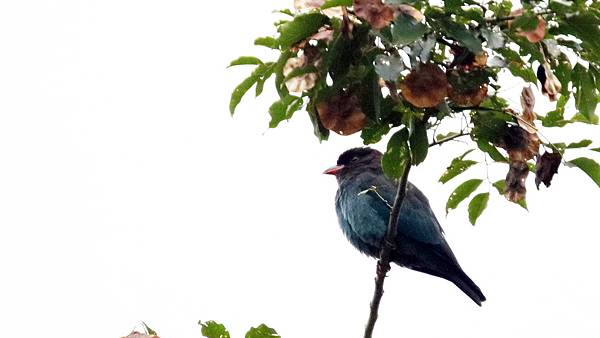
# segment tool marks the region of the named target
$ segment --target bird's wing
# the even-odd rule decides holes
[[[376,187],[377,194],[370,192],[356,197],[356,204],[363,206],[349,212],[348,218],[350,225],[365,224],[370,224],[370,228],[358,227],[353,227],[358,234],[366,240],[379,242],[386,230],[390,212],[390,207],[393,203],[396,194],[397,186],[382,175],[370,175],[362,180],[367,185],[361,189],[366,189],[371,186]],[[445,241],[441,228],[425,196],[413,185],[409,183],[407,189],[406,195],[401,208],[397,230],[399,234],[423,243],[439,245],[444,245]],[[379,237],[373,238],[375,232]]]

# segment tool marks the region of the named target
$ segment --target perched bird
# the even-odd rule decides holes
[[[336,196],[336,211],[342,230],[350,242],[361,252],[373,257],[379,257],[397,187],[397,184],[385,177],[381,165],[382,154],[376,150],[367,147],[350,149],[340,155],[336,165],[323,173],[334,175],[337,179],[339,186]],[[480,306],[486,299],[477,285],[464,273],[444,237],[442,229],[433,212],[425,195],[412,184],[408,183],[405,198],[401,207],[397,224],[397,235],[394,240],[395,246],[391,260],[401,266],[445,279],[453,283]]]

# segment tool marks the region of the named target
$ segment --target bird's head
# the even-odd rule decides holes
[[[359,148],[353,148],[346,151],[339,156],[336,167],[334,166],[324,171],[324,174],[334,175],[339,180],[343,177],[351,176],[365,171],[366,170],[381,170],[381,159],[382,153],[377,150],[367,147],[361,147]]]

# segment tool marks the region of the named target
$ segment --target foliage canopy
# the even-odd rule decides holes
[[[257,97],[263,92],[265,82],[272,76],[279,99],[269,107],[271,129],[303,109],[308,113],[319,141],[326,140],[331,130],[343,136],[359,132],[365,145],[376,143],[392,132],[382,162],[386,175],[398,179],[407,158],[416,166],[425,160],[429,148],[462,137],[471,137],[473,148],[453,160],[438,180],[445,184],[479,162],[468,158],[475,148],[485,153],[491,162],[507,163],[508,171],[505,179],[489,183],[510,200],[526,208],[525,181],[530,171],[535,173],[537,185],[544,183],[547,187],[561,164],[580,168],[600,187],[600,165],[586,156],[565,161],[564,155],[569,149],[584,148],[597,152],[590,139],[569,143],[549,142],[537,127],[562,128],[573,123],[598,124],[597,106],[600,95],[600,2],[579,0],[569,1],[554,0],[548,1],[522,0],[520,8],[513,8],[512,1],[465,1],[447,0],[437,3],[419,0],[295,0],[293,9],[279,10],[284,19],[276,22],[277,35],[257,38],[254,44],[278,51],[277,60],[267,62],[251,56],[243,56],[233,61],[230,66],[251,65],[255,67],[251,74],[234,89],[229,103],[232,115],[245,94],[254,86]],[[534,112],[535,101],[532,87],[523,87],[520,111],[511,109],[502,94],[507,84],[498,79],[506,74],[520,78],[541,90],[556,106],[549,112]],[[483,180],[469,179],[458,185],[447,201],[446,211],[452,210],[477,191]],[[490,192],[480,192],[468,204],[469,219],[473,225],[486,207]],[[443,135],[437,133],[438,128],[451,119],[463,119],[462,128]],[[567,114],[571,104],[575,114]]]

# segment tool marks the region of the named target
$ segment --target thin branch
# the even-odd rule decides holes
[[[385,203],[389,210],[390,209],[391,210],[392,209],[392,205],[389,204],[389,200],[388,202],[383,196],[382,197],[379,193],[376,186],[372,186],[367,189],[360,192],[358,195],[359,196],[366,194],[370,192],[374,193],[381,201]]]
[[[461,133],[445,138],[438,141],[435,141],[430,144],[429,143],[429,147],[440,145],[449,141],[451,141],[460,137],[470,135],[468,132],[461,132]]]
[[[383,286],[386,274],[390,269],[390,261],[392,252],[395,250],[395,241],[397,230],[397,223],[401,206],[405,197],[409,171],[411,166],[411,160],[409,156],[405,164],[403,173],[398,186],[393,206],[391,210],[387,229],[379,259],[377,265],[375,283],[375,288],[373,298],[371,302],[369,319],[365,331],[364,338],[371,338],[378,315],[378,311],[381,299],[383,295]]]
[[[498,23],[498,22],[514,20],[522,15],[514,15],[510,16],[493,18],[486,18],[486,22],[489,23]],[[542,11],[537,13],[533,13],[534,16],[543,15],[554,14],[555,12],[551,10],[545,10],[547,11]]]

